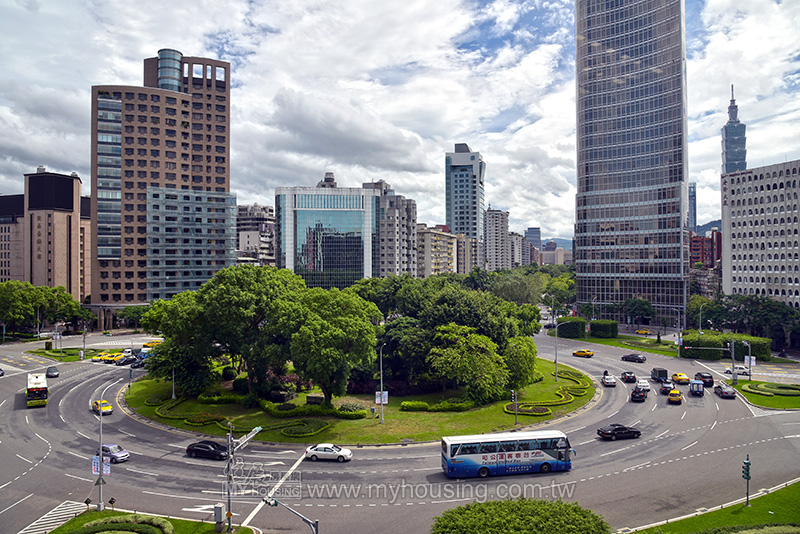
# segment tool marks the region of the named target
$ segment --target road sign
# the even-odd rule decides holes
[[[236,441],[236,446],[234,447],[234,451],[237,451],[243,448],[247,443],[250,440],[258,434],[263,428],[259,426],[254,428],[246,435],[235,441]]]
[[[385,391],[381,392],[376,390],[375,395],[375,404],[381,404],[388,405],[388,391]]]

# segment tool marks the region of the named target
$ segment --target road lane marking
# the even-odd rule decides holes
[[[159,476],[159,474],[153,473],[148,472],[135,469],[131,468],[125,468],[129,471],[142,474],[153,476]]]
[[[131,437],[136,437],[135,435],[120,429],[116,429],[120,432]]]
[[[93,441],[95,439],[93,438],[88,436],[79,431],[76,433],[85,438]]]
[[[658,439],[659,438],[662,436],[663,436],[669,432],[669,429],[665,431],[654,438],[654,439]]]
[[[74,452],[75,451],[67,451],[68,453],[73,455],[77,457],[85,460],[89,460],[89,458],[87,457]]]
[[[692,443],[681,449],[682,451],[687,449],[698,443],[698,441],[696,441]]]
[[[651,411],[654,411],[656,409],[657,405],[657,399],[654,403],[652,408]]]
[[[682,421],[685,417],[687,412],[685,410],[681,418]]]
[[[17,457],[30,464],[34,463],[33,462],[29,460],[18,454],[16,454]]]
[[[717,423],[716,419],[709,430],[713,430]]]
[[[1,514],[5,512],[19,504],[25,500],[33,496],[33,494],[29,494],[29,495],[21,499],[15,503],[2,510],[0,513]]]
[[[629,426],[636,426],[639,422],[640,424],[641,420],[638,420],[631,425]]]
[[[65,475],[66,476],[77,479],[83,481],[88,482],[92,482],[92,480],[69,474],[70,473],[64,473]]]
[[[617,413],[619,413],[620,410],[618,410],[608,416],[608,418],[614,417]]]
[[[241,524],[241,526],[247,526],[263,506],[267,504],[267,500],[272,498],[273,496],[286,479],[296,470],[305,459],[305,454],[303,453],[294,464],[284,475],[270,490],[266,496],[259,503]]]

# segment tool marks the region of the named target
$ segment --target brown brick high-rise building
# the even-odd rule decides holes
[[[171,297],[185,290],[196,290],[216,272],[235,263],[236,231],[235,197],[230,192],[230,63],[218,60],[184,56],[178,51],[163,48],[156,57],[144,59],[144,86],[101,85],[92,87],[92,142],[91,151],[92,191],[96,201],[92,203],[92,233],[95,237],[93,260],[91,302],[101,318],[114,309]]]

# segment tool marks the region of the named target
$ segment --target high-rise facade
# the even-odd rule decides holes
[[[92,87],[91,154],[92,190],[96,200],[92,205],[92,233],[95,237],[92,276],[92,306],[109,309],[167,298],[186,290],[196,290],[216,272],[235,263],[236,231],[235,197],[230,193],[230,63],[218,60],[184,56],[176,50],[161,49],[156,57],[144,59],[144,86],[101,85]]]
[[[780,301],[800,310],[800,218],[798,196],[800,192],[800,159],[787,162],[723,174],[721,180],[722,234],[722,289],[725,294],[759,295]]]
[[[697,229],[696,214],[696,183],[691,181],[688,185],[688,223],[689,229],[692,233],[696,233]]]
[[[728,110],[729,121],[721,128],[722,160],[722,173],[724,174],[747,169],[746,156],[746,125],[740,122],[738,118],[738,107],[735,101],[733,84],[731,87],[731,98]]]
[[[81,180],[75,172],[70,175],[51,172],[40,166],[35,173],[24,174],[24,193],[20,195],[0,195],[0,282],[16,280],[29,282],[35,286],[62,287],[81,303],[90,292],[91,234],[90,214],[91,208],[91,198],[81,196]]]
[[[541,228],[537,227],[530,227],[525,230],[524,235],[525,239],[534,246],[537,250],[542,251],[541,232]]]
[[[687,121],[684,22],[683,0],[631,0],[624,2],[608,2],[604,0],[576,0],[576,73],[578,194],[576,200],[575,255],[578,303],[617,304],[630,298],[649,300],[659,314],[668,315],[685,307],[688,267]]]
[[[484,233],[486,268],[489,271],[503,270],[510,269],[512,265],[511,259],[511,245],[509,235],[509,213],[505,211],[488,208],[485,214],[485,233]]]
[[[391,274],[416,273],[416,257],[411,260],[410,255],[416,254],[416,209],[414,201],[396,195],[385,182],[369,183],[360,188],[343,188],[337,186],[332,173],[328,172],[316,187],[276,187],[276,267],[289,269],[303,277],[309,287],[346,288],[361,279]]]
[[[472,151],[466,143],[457,143],[453,153],[446,153],[445,162],[445,190],[446,224],[453,234],[463,234],[467,237],[477,240],[479,249],[482,250],[484,242],[484,183],[486,167],[480,153]],[[483,267],[482,258],[476,258],[476,265]]]
[[[261,206],[257,204],[251,205],[238,205],[237,210],[237,253],[240,263],[246,259],[253,259],[255,264],[263,266],[275,266],[274,244],[275,238],[275,215],[273,206]]]
[[[429,228],[423,223],[417,223],[417,277],[422,278],[443,273],[456,272],[457,238],[454,234],[450,233],[448,228],[443,225],[437,225]]]

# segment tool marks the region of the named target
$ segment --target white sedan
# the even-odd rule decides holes
[[[349,461],[352,459],[353,455],[351,450],[346,448],[342,448],[330,443],[324,443],[316,445],[310,446],[306,449],[305,456],[308,459],[312,461],[323,460],[336,460],[340,462]]]
[[[602,384],[607,387],[616,387],[616,378],[612,375],[605,375],[602,379]]]
[[[640,379],[637,381],[636,388],[638,388],[647,391],[651,391],[651,387],[649,381],[646,379]]]

